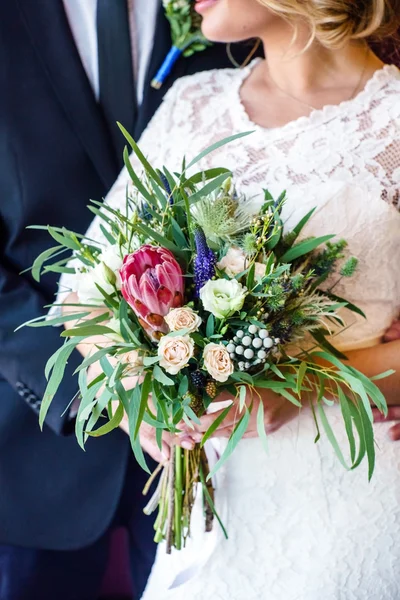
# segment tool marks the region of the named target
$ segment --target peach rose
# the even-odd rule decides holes
[[[173,309],[165,316],[165,321],[166,321],[171,331],[187,330],[188,333],[196,332],[201,324],[202,320],[198,314],[194,310],[187,306]]]
[[[234,277],[245,270],[245,254],[240,248],[236,247],[231,247],[228,251],[226,255],[217,263],[217,267],[222,270],[230,277]],[[261,278],[265,275],[266,269],[265,265],[263,263],[257,262],[255,264],[255,274],[256,278]]]
[[[166,372],[172,375],[175,375],[188,364],[194,353],[194,342],[188,335],[180,336],[167,336],[162,337],[158,345],[158,354],[160,357],[160,366],[164,368]]]
[[[230,376],[234,371],[234,367],[226,347],[221,344],[210,343],[205,346],[203,354],[204,366],[213,379],[222,383],[227,381]]]

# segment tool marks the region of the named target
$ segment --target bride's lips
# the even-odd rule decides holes
[[[194,10],[195,8],[196,12],[201,13],[205,10],[218,2],[220,0],[196,0]]]

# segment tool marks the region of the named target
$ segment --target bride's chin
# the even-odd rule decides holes
[[[224,11],[224,4],[227,4],[226,0],[196,0],[195,9],[202,17],[202,24],[201,26],[203,35],[212,42],[224,42],[231,41],[226,39],[229,35],[228,18],[229,15],[226,9]]]

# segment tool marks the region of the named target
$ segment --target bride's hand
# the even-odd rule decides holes
[[[258,394],[248,394],[246,402],[248,407],[252,404],[252,408],[248,427],[244,435],[245,438],[251,438],[258,437],[257,426],[257,418],[260,402],[263,402],[264,408],[264,426],[267,434],[274,432],[291,420],[298,416],[301,409],[295,406],[288,400],[269,390],[258,389]],[[244,413],[239,411],[239,399],[234,400],[228,393],[224,393],[216,398],[214,402],[222,402],[233,401],[233,406],[226,417],[215,431],[212,437],[222,437],[229,438],[233,430],[242,417]],[[182,428],[195,442],[200,442],[204,434],[222,413],[225,408],[216,412],[205,415],[200,418],[200,425],[193,422],[193,431],[186,425]]]

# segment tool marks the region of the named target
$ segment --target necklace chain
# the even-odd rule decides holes
[[[311,110],[313,111],[320,110],[312,105],[291,94],[291,93],[280,87],[272,77],[270,72],[268,69],[268,75],[270,80],[273,84],[280,92]],[[367,61],[369,54],[369,49],[367,46],[366,53],[363,67],[362,69],[358,81],[351,94],[347,99],[348,101],[353,99],[358,91],[362,83],[365,73],[367,65]]]

